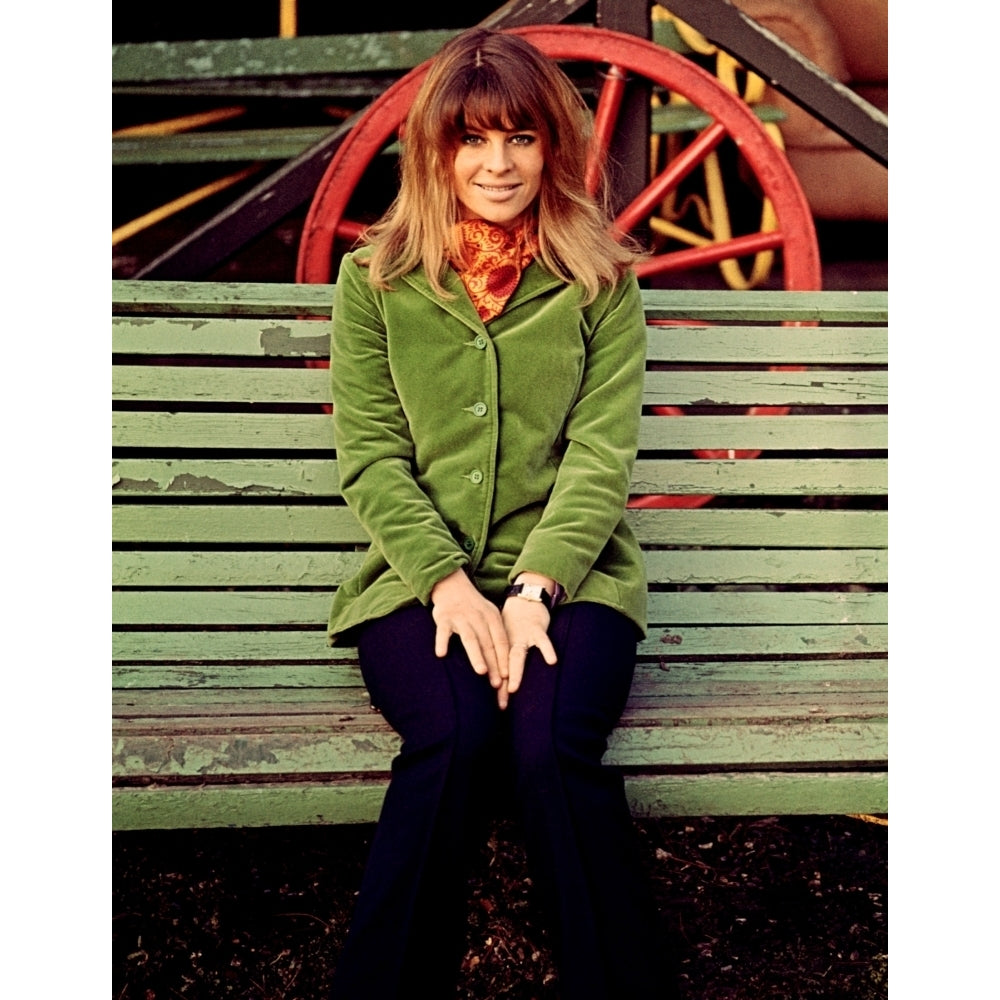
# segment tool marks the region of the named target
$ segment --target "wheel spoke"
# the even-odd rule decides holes
[[[627,233],[644,221],[664,198],[714,150],[727,134],[725,126],[717,122],[707,128],[654,179],[615,219],[615,226],[621,233]]]
[[[585,183],[587,191],[592,195],[596,194],[623,100],[626,87],[626,74],[619,66],[612,64],[608,68],[594,114],[594,128],[592,148],[586,170]]]
[[[640,278],[655,274],[668,273],[708,266],[727,260],[748,256],[764,251],[781,248],[785,241],[781,231],[775,230],[768,232],[760,232],[732,238],[724,241],[706,243],[705,245],[653,256],[639,263],[634,269]]]

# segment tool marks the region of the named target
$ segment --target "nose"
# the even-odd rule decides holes
[[[504,173],[510,166],[509,150],[505,138],[492,137],[488,143],[485,152],[484,166],[493,173]]]

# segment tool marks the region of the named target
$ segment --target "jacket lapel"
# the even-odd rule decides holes
[[[458,274],[450,266],[446,271],[443,281],[444,288],[453,294],[454,298],[443,300],[436,295],[430,286],[423,268],[419,267],[402,277],[404,281],[440,308],[473,330],[482,331],[484,326]],[[499,319],[526,303],[565,283],[535,260],[523,271],[520,282],[508,301]]]

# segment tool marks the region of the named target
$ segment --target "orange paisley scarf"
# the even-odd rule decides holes
[[[453,262],[482,320],[486,322],[499,315],[518,284],[523,270],[535,256],[538,248],[536,235],[522,227],[512,234],[499,226],[480,219],[459,221],[456,228],[466,263],[464,267],[460,261]]]

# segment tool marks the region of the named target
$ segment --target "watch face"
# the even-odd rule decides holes
[[[536,601],[544,601],[544,588],[539,585],[522,585],[521,596]]]

